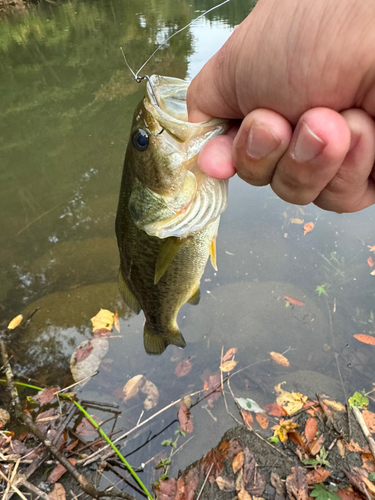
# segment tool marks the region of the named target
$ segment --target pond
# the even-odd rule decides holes
[[[304,207],[292,206],[278,199],[269,188],[253,188],[234,177],[229,183],[229,205],[221,220],[217,245],[217,272],[208,264],[202,279],[200,305],[184,305],[179,314],[179,325],[188,345],[182,350],[171,346],[160,356],[148,357],[143,348],[143,315],[133,316],[122,302],[117,285],[119,260],[114,227],[123,160],[134,109],[144,94],[144,84],[137,84],[125,66],[119,47],[123,47],[132,68],[139,68],[156,46],[216,3],[209,0],[194,1],[177,0],[100,0],[92,2],[45,3],[19,15],[2,20],[0,27],[0,211],[0,305],[2,329],[17,313],[34,314],[29,323],[13,332],[9,346],[17,375],[30,377],[42,384],[66,386],[73,382],[69,365],[72,352],[93,334],[90,320],[101,308],[119,312],[120,331],[107,341],[108,350],[101,361],[99,373],[78,391],[81,399],[119,404],[120,414],[103,428],[128,430],[177,399],[203,389],[203,384],[218,372],[222,350],[237,348],[237,370],[248,367],[231,378],[231,388],[236,397],[250,397],[262,405],[275,401],[274,386],[285,380],[288,388],[309,395],[325,392],[342,402],[356,390],[370,390],[375,379],[375,347],[362,344],[352,337],[358,333],[375,335],[374,267],[374,206],[358,214],[342,215],[325,212],[311,205]],[[249,12],[249,1],[232,0],[174,37],[147,65],[147,73],[191,79]],[[179,437],[178,446],[187,443],[174,455],[170,472],[172,476],[216,445],[224,431],[235,424],[222,398],[208,405],[205,399],[192,408],[195,429],[187,438]],[[147,462],[141,479],[149,486],[161,473],[154,468],[165,450],[160,442],[173,437],[178,426],[176,405],[171,407],[132,436],[123,448],[134,466]],[[158,404],[143,414],[143,399],[138,395],[124,402],[122,389],[128,380],[141,373],[156,386],[159,393]],[[285,354],[291,364],[287,368],[268,361],[271,350]],[[193,368],[187,375],[178,377],[175,372],[177,364],[189,358]],[[103,421],[112,415],[96,408],[91,412]],[[108,472],[102,480],[102,487],[117,479]],[[313,223],[313,229],[305,234],[304,224]],[[233,408],[233,398],[226,388],[226,396]]]

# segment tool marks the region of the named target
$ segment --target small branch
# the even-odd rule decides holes
[[[363,433],[369,445],[369,447],[374,458],[375,460],[375,442],[364,420],[361,412],[359,408],[358,407],[354,407],[353,406],[352,411],[357,421],[360,426]]]

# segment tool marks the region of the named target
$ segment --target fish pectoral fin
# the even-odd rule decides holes
[[[152,333],[147,326],[147,322],[144,327],[144,347],[147,354],[152,355],[159,355],[163,353],[169,344],[175,345],[183,349],[186,345],[185,341],[182,335],[178,330],[169,332],[165,335]]]
[[[198,287],[197,287],[188,301],[189,304],[194,305],[198,305],[201,297],[200,288],[200,284],[198,284]]]
[[[157,259],[154,278],[154,284],[157,284],[167,270],[181,247],[187,240],[187,238],[169,237],[164,239],[160,247],[159,253]]]
[[[132,292],[131,291],[125,281],[122,274],[121,270],[120,268],[118,281],[119,283],[119,289],[123,299],[125,303],[135,314],[139,314],[140,310],[141,312],[141,307],[139,302]]]
[[[216,236],[214,236],[211,242],[210,247],[210,255],[211,263],[213,267],[216,271],[218,270],[217,266],[216,255]]]

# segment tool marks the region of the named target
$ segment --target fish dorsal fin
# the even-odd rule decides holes
[[[216,271],[218,270],[217,266],[216,251],[216,236],[214,236],[211,242],[210,247],[210,255],[211,263],[213,267],[215,270]]]
[[[185,242],[188,238],[183,238],[169,237],[162,241],[157,259],[154,278],[154,284],[157,284],[167,270],[181,247]]]
[[[188,301],[189,304],[194,305],[198,305],[201,297],[200,288],[200,284],[198,284],[198,286]]]
[[[139,302],[132,292],[130,290],[124,279],[120,268],[119,275],[119,280],[118,278],[120,292],[125,303],[133,312],[137,314],[141,311],[141,307]]]

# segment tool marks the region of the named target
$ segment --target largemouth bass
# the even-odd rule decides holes
[[[177,314],[182,305],[187,302],[198,304],[200,296],[199,285],[209,254],[216,269],[216,239],[220,215],[225,210],[227,202],[227,181],[209,178],[202,173],[197,164],[198,154],[206,142],[213,137],[226,132],[228,125],[227,120],[215,119],[200,123],[189,123],[187,119],[186,94],[188,82],[178,79],[153,75],[147,83],[145,96],[135,111],[124,165],[116,223],[116,232],[120,255],[119,287],[125,302],[137,315],[142,309],[145,315],[144,346],[147,354],[161,354],[170,343],[185,348],[185,341],[177,326]]]

